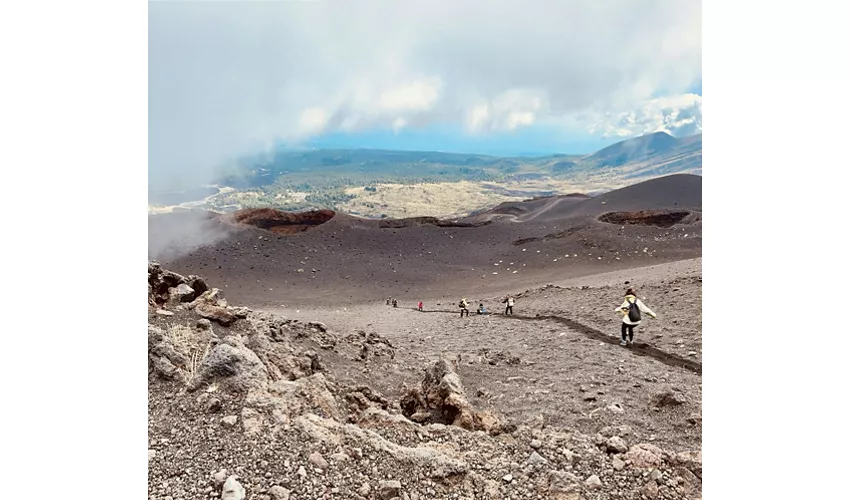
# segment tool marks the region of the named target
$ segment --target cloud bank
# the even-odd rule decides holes
[[[265,151],[278,142],[295,144],[327,134],[385,129],[397,132],[444,126],[459,127],[471,137],[494,136],[537,127],[560,127],[566,135],[596,134],[617,137],[664,129],[680,136],[701,131],[701,97],[687,92],[701,81],[701,3],[693,0],[495,1],[480,3],[435,0],[430,2],[353,1],[238,3],[198,2],[151,2],[149,6],[149,179],[152,185],[208,181],[214,168],[227,165],[243,154]]]

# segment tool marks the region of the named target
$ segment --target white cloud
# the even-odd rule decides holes
[[[312,135],[320,133],[324,128],[328,120],[327,112],[322,108],[316,107],[304,109],[300,116],[298,130],[301,135]]]
[[[646,0],[639,2],[600,0],[581,2],[491,0],[484,9],[480,4],[443,0],[424,2],[388,2],[366,0],[355,2],[154,2],[149,5],[149,179],[168,180],[177,173],[207,175],[212,167],[275,140],[296,140],[310,134],[378,128],[394,129],[457,124],[476,134],[505,132],[544,123],[570,122],[609,111],[613,120],[607,129],[593,120],[591,124],[612,135],[649,127],[650,122],[676,128],[696,127],[697,117],[686,118],[650,103],[656,95],[679,96],[701,78],[701,6],[699,1]]]
[[[478,104],[468,111],[466,121],[468,130],[473,133],[514,130],[522,126],[528,126],[534,123],[539,112],[547,110],[545,93],[532,89],[511,89],[496,96],[486,104]]]
[[[592,133],[600,132],[606,137],[627,137],[660,131],[664,131],[676,136],[683,136],[697,134],[702,132],[702,97],[696,94],[684,94],[675,96],[652,99],[645,102],[639,108],[620,112],[600,112],[590,115],[588,129]]]
[[[417,112],[428,111],[434,106],[439,96],[440,86],[440,82],[438,78],[433,81],[419,81],[403,86],[386,91],[380,96],[380,105],[383,110],[394,112],[406,112],[404,111]]]
[[[474,132],[483,129],[485,125],[488,121],[490,116],[489,107],[486,103],[472,108],[468,114],[467,123],[469,130]]]
[[[407,124],[407,122],[404,118],[398,117],[393,123],[393,131],[396,133],[400,132]]]

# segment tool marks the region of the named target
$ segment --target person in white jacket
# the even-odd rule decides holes
[[[633,344],[634,328],[640,324],[642,318],[642,314],[648,314],[652,319],[657,319],[657,315],[640,300],[637,298],[634,290],[630,288],[626,293],[625,299],[621,306],[614,311],[623,315],[621,330],[621,340],[620,345],[627,346],[627,332],[628,334],[628,345]]]
[[[505,313],[505,315],[509,315],[507,314],[513,315],[513,308],[515,299],[512,296],[508,295],[501,301],[506,304]]]

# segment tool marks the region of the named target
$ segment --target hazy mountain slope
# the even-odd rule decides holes
[[[680,173],[702,175],[702,135],[675,138],[665,133],[655,133],[614,144],[589,155],[553,155],[542,157],[499,157],[475,154],[357,149],[279,151],[267,157],[248,159],[238,171],[220,177],[216,188],[203,187],[177,192],[149,193],[150,213],[196,207],[225,212],[246,208],[270,207],[288,211],[324,209],[375,218],[387,216],[401,217],[427,215],[442,217],[455,217],[485,210],[502,202],[514,202],[529,198],[573,193],[598,194],[653,178]]]
[[[619,142],[602,149],[583,161],[590,162],[599,167],[618,166],[637,161],[643,161],[653,156],[670,152],[679,146],[679,141],[667,133],[659,132]]]

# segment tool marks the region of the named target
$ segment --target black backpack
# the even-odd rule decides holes
[[[637,298],[635,298],[634,302],[630,302],[629,305],[628,316],[629,320],[633,322],[637,322],[641,321],[641,312],[639,307],[637,304]]]

